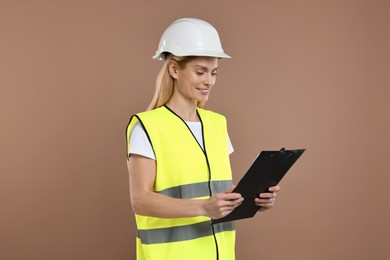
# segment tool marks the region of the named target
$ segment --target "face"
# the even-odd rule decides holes
[[[178,98],[192,103],[201,102],[207,102],[211,89],[215,83],[217,74],[218,62],[218,58],[210,57],[197,57],[186,64],[185,68],[181,69],[176,67],[173,76],[171,72],[171,75],[176,79],[176,83],[173,96],[172,98]]]

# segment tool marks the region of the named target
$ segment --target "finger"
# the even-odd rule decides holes
[[[226,206],[231,206],[235,207],[242,203],[242,202],[244,199],[245,198],[241,197],[240,198],[232,200],[228,200],[224,201],[225,202],[221,205]]]
[[[237,193],[224,193],[226,194],[221,194],[221,199],[226,200],[234,200],[242,198],[241,194]]]
[[[262,198],[256,198],[255,200],[255,204],[259,206],[266,206],[273,205],[275,203],[276,199],[274,198],[260,199]]]
[[[255,205],[261,208],[259,209],[268,209],[273,207],[275,205],[271,204],[257,204]]]
[[[258,196],[261,198],[275,198],[277,196],[276,192],[272,192],[274,193],[262,193]]]
[[[271,203],[272,204],[267,204],[261,205],[261,207],[266,208],[268,209],[273,207],[275,205]]]
[[[229,205],[225,206],[220,209],[222,211],[230,211],[230,212],[232,211],[242,203],[238,203],[240,204],[233,205]]]
[[[229,212],[229,213],[233,211],[234,209],[240,205],[241,205],[241,201],[240,203],[233,205],[229,205],[225,206],[220,209],[222,213],[223,212]]]
[[[280,189],[280,186],[276,185],[277,186],[273,186],[268,189],[270,192],[276,192],[280,191],[281,187]]]
[[[271,198],[265,199],[256,198],[255,201],[256,203],[260,203],[265,204],[274,203],[276,199],[275,198]]]

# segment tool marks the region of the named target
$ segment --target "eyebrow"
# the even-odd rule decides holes
[[[208,70],[208,67],[200,65],[195,64],[194,67],[200,68],[206,70]],[[211,71],[217,70],[218,68],[218,66],[213,69]]]

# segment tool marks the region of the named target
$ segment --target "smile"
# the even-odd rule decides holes
[[[201,89],[197,88],[198,91],[203,94],[208,94],[210,90],[208,89]]]

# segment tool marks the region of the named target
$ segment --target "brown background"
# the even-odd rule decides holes
[[[198,17],[211,22],[219,31],[225,51],[234,59],[221,61],[218,80],[207,107],[226,115],[229,120],[229,129],[235,150],[232,160],[234,179],[238,181],[260,149],[303,148],[308,150],[284,179],[275,209],[258,216],[238,223],[237,259],[341,259],[390,259],[389,165],[390,99],[390,6],[389,1],[262,1],[112,1],[54,1],[50,0],[24,1],[1,0],[0,5],[0,64],[1,108],[0,221],[0,260],[36,259],[41,260],[112,260],[134,259],[135,231],[129,201],[128,180],[125,158],[124,129],[131,114],[144,110],[152,96],[155,77],[162,63],[151,59],[163,31],[170,22],[181,17]]]

